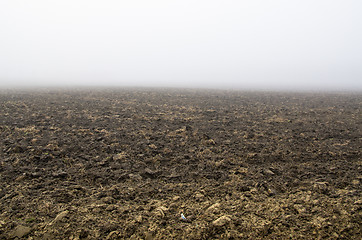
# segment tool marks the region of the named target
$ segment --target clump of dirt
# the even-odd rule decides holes
[[[221,91],[134,89],[98,90],[57,90],[25,92],[8,91],[0,93],[0,239],[18,238],[31,239],[250,239],[274,238],[308,239],[312,238],[355,239],[361,236],[362,209],[361,192],[362,171],[361,150],[361,94],[312,94]]]

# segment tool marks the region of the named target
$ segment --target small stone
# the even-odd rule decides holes
[[[21,238],[27,235],[31,230],[31,228],[24,226],[20,225],[18,226],[17,226],[11,235],[11,238],[15,238],[16,237]]]
[[[26,175],[27,174],[23,174],[21,175],[14,180],[17,182],[19,182],[25,179]]]
[[[274,175],[275,173],[269,169],[265,169],[264,168],[263,173],[269,175]]]
[[[175,196],[171,199],[174,201],[178,201],[180,198],[180,196]]]
[[[143,222],[142,221],[142,217],[143,216],[139,215],[135,217],[135,221],[139,223]]]
[[[157,149],[157,146],[155,144],[151,144],[148,146],[152,149]]]
[[[267,191],[267,192],[269,196],[273,196],[276,195],[276,191],[272,188],[268,188]]]
[[[212,222],[213,225],[219,227],[223,226],[230,222],[232,220],[227,216],[223,216],[217,219]]]
[[[337,168],[336,166],[333,166],[329,168],[330,171],[334,171],[338,169]]]

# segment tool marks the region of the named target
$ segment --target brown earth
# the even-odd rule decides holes
[[[0,97],[0,239],[18,238],[31,239],[259,239],[307,239],[316,238],[339,239],[357,239],[361,238],[362,209],[361,186],[362,177],[361,140],[362,119],[361,112],[362,94],[282,93],[222,91],[142,89],[92,90],[2,91]]]

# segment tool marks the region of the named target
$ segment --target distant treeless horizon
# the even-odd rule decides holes
[[[35,0],[33,1],[14,0],[0,2],[0,88],[51,87],[168,87],[191,88],[234,89],[241,90],[362,91],[362,17],[360,13],[362,2],[355,0],[285,1],[287,0],[227,1],[168,1],[164,0],[146,1],[142,0],[128,1],[71,0],[57,1]]]

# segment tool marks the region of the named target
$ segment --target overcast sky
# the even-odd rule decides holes
[[[74,85],[99,86],[148,86],[253,89],[362,90],[362,0],[237,0],[233,1],[225,0],[181,0],[134,0],[130,1],[112,0],[0,0],[0,87],[17,86],[70,86]]]

